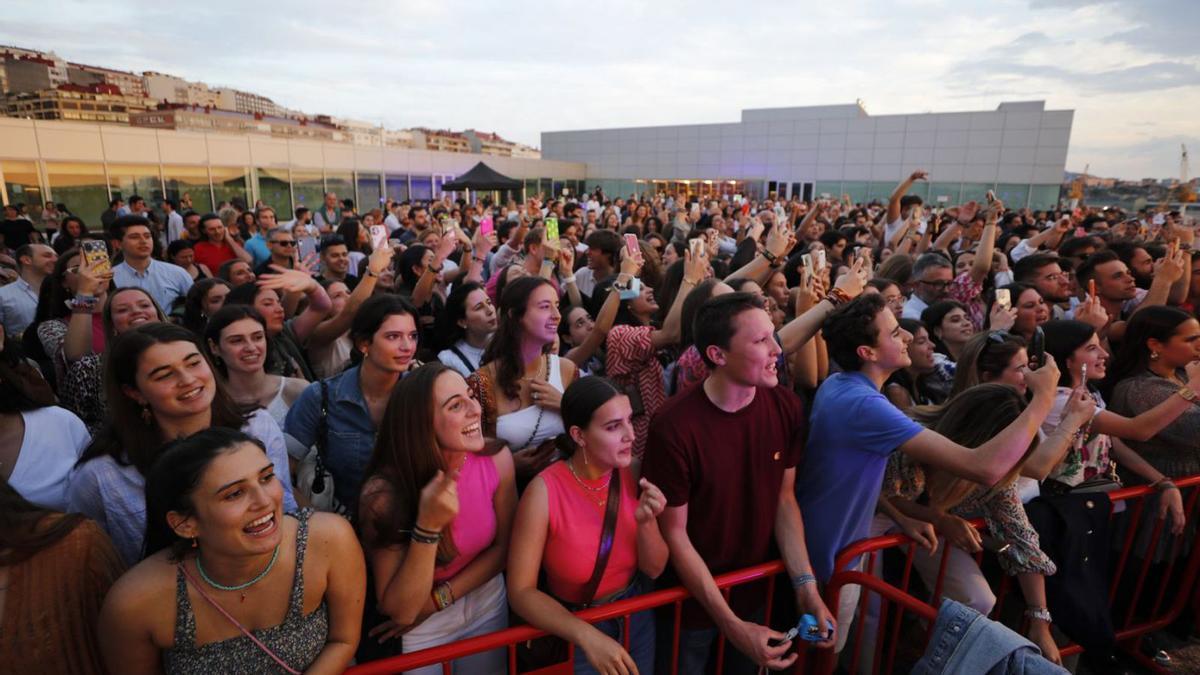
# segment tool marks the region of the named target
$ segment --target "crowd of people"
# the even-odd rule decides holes
[[[1090,658],[1114,659],[1103,580],[1065,561],[1063,551],[1109,551],[1117,531],[1161,519],[1175,535],[1185,532],[1184,501],[1173,479],[1200,473],[1200,259],[1193,222],[1164,210],[1006,208],[1000,200],[930,205],[908,191],[926,175],[915,171],[885,203],[669,194],[605,195],[387,203],[367,211],[328,193],[320,208],[285,214],[235,201],[210,214],[165,201],[159,214],[138,196],[112,205],[91,228],[59,204],[35,223],[10,204],[0,225],[0,420],[0,662],[26,672],[339,672],[350,664],[425,649],[526,622],[556,637],[519,646],[522,668],[544,665],[575,644],[575,673],[668,673],[674,615],[633,615],[626,643],[619,620],[588,624],[573,612],[675,585],[688,589],[677,646],[679,673],[706,673],[726,637],[725,673],[787,668],[798,656],[782,632],[806,614],[828,629],[812,644],[844,653],[853,624],[879,622],[878,609],[850,585],[830,607],[823,594],[839,552],[858,539],[899,531],[921,547],[913,563],[926,585],[987,615],[996,603],[994,574],[976,562],[986,548],[1019,584],[1026,637],[1053,663],[1066,639],[1086,645]],[[1063,525],[1117,486],[1140,484],[1155,488],[1141,521],[1099,521],[1085,530]],[[788,569],[769,625],[763,583],[719,591],[714,576],[777,559]],[[456,660],[455,673],[507,673],[508,655],[502,649]],[[1173,553],[1140,537],[1136,555],[1162,561]],[[985,518],[986,537],[967,521]]]

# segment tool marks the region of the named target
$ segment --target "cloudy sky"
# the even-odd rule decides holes
[[[871,114],[994,109],[1003,100],[1046,99],[1048,108],[1076,110],[1067,169],[1125,178],[1177,176],[1180,142],[1200,151],[1200,0],[893,0],[825,2],[604,1],[599,3],[427,0],[260,3],[213,0],[204,3],[120,2],[109,3],[6,0],[0,43],[54,51],[69,60],[138,71],[154,70],[261,93],[288,107],[366,120],[390,126],[472,127],[538,146],[541,131],[589,128],[737,121],[742,108],[848,103],[860,98]]]

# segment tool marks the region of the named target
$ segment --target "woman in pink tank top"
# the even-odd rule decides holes
[[[654,620],[649,610],[631,617],[630,646],[628,653],[620,644],[622,621],[613,620],[591,625],[570,614],[574,610],[607,603],[644,592],[644,577],[656,578],[665,568],[669,552],[655,520],[666,504],[661,491],[644,479],[640,480],[641,494],[631,468],[634,433],[630,400],[610,381],[600,377],[583,377],[570,385],[560,401],[569,457],[548,466],[529,485],[520,501],[508,563],[508,589],[511,607],[530,624],[577,644],[574,667],[576,673],[613,672],[654,672]],[[601,542],[608,501],[613,489],[619,489],[611,548],[597,582],[593,580],[604,548]],[[538,589],[539,571],[545,571],[547,589]]]
[[[392,622],[382,629],[384,640],[402,633],[402,652],[410,652],[499,630],[507,626],[507,604],[503,576],[516,501],[512,454],[505,448],[492,455],[484,454],[480,407],[461,375],[440,363],[430,363],[413,372],[396,386],[387,405],[361,494],[359,510],[361,535],[373,576],[378,611]],[[499,650],[455,660],[455,671],[474,673],[505,673],[505,651]],[[440,674],[440,665],[427,671]]]

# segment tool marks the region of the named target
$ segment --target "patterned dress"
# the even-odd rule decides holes
[[[164,651],[163,661],[165,673],[187,675],[208,675],[212,673],[286,673],[272,658],[245,635],[202,645],[195,645],[196,623],[184,574],[181,569],[177,574],[176,602],[177,606],[174,646]],[[314,662],[324,648],[328,634],[328,609],[324,599],[313,613],[303,615],[304,585],[303,568],[311,509],[304,509],[295,515],[299,521],[296,538],[295,574],[288,607],[283,623],[277,626],[250,631],[293,670],[302,671]]]

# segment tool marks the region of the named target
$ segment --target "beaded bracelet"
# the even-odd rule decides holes
[[[798,589],[809,584],[816,584],[817,580],[814,575],[808,574],[803,574],[790,577],[791,583],[794,589]]]

